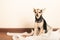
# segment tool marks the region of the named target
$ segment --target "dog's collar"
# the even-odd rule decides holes
[[[35,22],[39,23],[42,22],[43,16],[42,18],[42,14],[39,18],[38,20],[35,15]]]

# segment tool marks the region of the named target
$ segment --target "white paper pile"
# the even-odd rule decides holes
[[[27,37],[25,38],[21,36],[18,34],[14,34],[12,38],[14,39],[12,40],[60,40],[60,30],[56,30],[58,31],[49,31],[49,32],[45,34],[41,34],[40,36],[33,36]]]

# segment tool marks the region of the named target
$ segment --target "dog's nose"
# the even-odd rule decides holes
[[[35,15],[38,16],[38,14]]]

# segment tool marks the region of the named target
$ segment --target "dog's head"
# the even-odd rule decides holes
[[[44,9],[35,9],[34,7],[33,11],[35,14],[35,16],[37,19],[41,17],[39,16],[41,16]]]

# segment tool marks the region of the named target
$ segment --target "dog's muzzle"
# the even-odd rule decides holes
[[[38,17],[38,14],[35,15]]]

